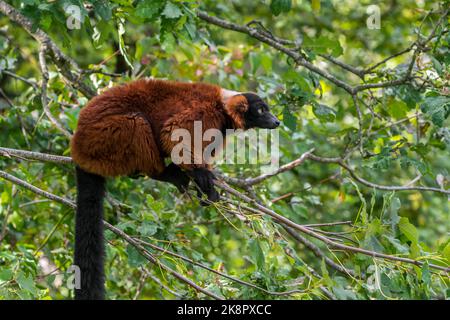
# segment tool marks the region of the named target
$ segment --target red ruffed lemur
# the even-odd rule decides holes
[[[185,129],[193,133],[194,121],[201,121],[203,131],[213,128],[225,133],[226,129],[275,128],[280,124],[279,120],[271,114],[267,105],[260,97],[253,93],[241,93],[223,89],[215,85],[200,83],[186,83],[158,80],[143,79],[108,89],[91,100],[80,112],[77,129],[71,141],[71,155],[76,165],[77,189],[77,203],[75,237],[75,251],[74,264],[80,268],[81,288],[75,290],[75,299],[104,299],[104,270],[103,203],[106,177],[127,176],[142,174],[154,179],[174,184],[181,192],[187,189],[191,178],[212,203],[220,198],[214,187],[214,176],[209,165],[205,161],[165,165],[164,159],[170,157],[172,149],[178,143],[170,138],[175,129]]]

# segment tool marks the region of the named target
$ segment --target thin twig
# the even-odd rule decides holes
[[[86,97],[91,98],[96,95],[95,90],[87,85],[83,81],[78,81],[79,75],[81,75],[81,70],[74,60],[64,54],[61,50],[51,39],[46,33],[39,28],[36,28],[32,21],[19,12],[19,11],[4,1],[0,0],[0,11],[7,16],[11,20],[17,23],[22,27],[35,39],[42,45],[45,45],[51,54],[53,60],[60,70],[61,72],[71,84],[75,85]]]
[[[161,263],[140,244],[134,239],[121,230],[104,221],[104,226],[118,236],[136,248],[136,250],[148,260],[154,264],[157,265],[171,274],[178,279],[187,284],[196,290],[215,299],[221,300],[224,299],[196,284],[191,280],[167,266]],[[0,171],[0,177],[5,179],[15,184],[23,187],[37,194],[68,206],[76,210],[76,204],[72,201],[43,190],[30,184],[29,183],[7,173],[3,171]]]
[[[281,292],[271,291],[258,286],[253,284],[231,276],[227,274],[223,273],[191,259],[171,251],[148,242],[139,239],[135,239],[139,242],[143,244],[161,252],[178,258],[189,263],[197,266],[204,269],[237,283],[259,290],[271,295],[288,295],[298,293],[302,293],[305,291],[299,290],[293,290]]]
[[[160,286],[160,287],[176,297],[181,299],[182,297],[183,299],[183,295],[180,294],[170,288],[166,285],[157,277],[150,273],[151,272],[144,268],[142,268],[143,272],[150,278]]]
[[[57,129],[70,139],[72,135],[70,132],[65,129],[51,113],[48,103],[47,88],[49,77],[48,68],[46,63],[45,56],[47,49],[46,45],[42,45],[39,54],[39,63],[41,70],[43,79],[41,85],[41,101],[45,114]]]
[[[19,80],[24,82],[31,86],[36,90],[39,88],[38,84],[35,82],[23,77],[16,74],[7,70],[2,70],[1,72],[0,70],[0,74],[4,74]]]
[[[216,180],[215,185],[229,193],[255,206],[260,211],[270,216],[280,223],[320,240],[331,247],[347,251],[359,253],[370,256],[395,261],[403,262],[413,264],[419,266],[423,266],[424,262],[407,258],[393,256],[347,245],[331,240],[313,230],[298,224],[275,212],[265,207],[254,200],[223,183]],[[450,273],[450,267],[445,267],[433,264],[429,264],[430,268],[434,268],[440,270]]]
[[[334,269],[346,275],[351,275],[349,276],[356,278],[361,277],[355,273],[355,271],[340,265],[336,263],[331,259],[326,256],[320,249],[320,248],[310,241],[291,228],[284,226],[284,228],[291,236],[310,250],[314,253],[314,255],[322,259],[324,259],[325,263]]]

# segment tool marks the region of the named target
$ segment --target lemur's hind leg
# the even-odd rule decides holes
[[[212,202],[216,202],[220,199],[220,195],[214,187],[214,180],[216,179],[213,173],[207,169],[203,168],[195,168],[191,171],[188,171],[188,175],[193,178],[194,181],[199,188],[198,195],[201,199],[202,193],[206,194],[209,201]],[[202,200],[200,200],[201,205],[206,206],[210,204]]]
[[[187,190],[190,180],[189,176],[179,167],[173,163],[172,163],[168,166],[167,166],[161,174],[156,176],[152,176],[153,179],[165,182],[168,182],[176,186],[177,188],[180,192],[184,192]]]

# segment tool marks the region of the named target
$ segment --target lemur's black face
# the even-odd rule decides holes
[[[247,99],[248,103],[248,108],[244,115],[246,129],[254,128],[258,128],[273,129],[279,126],[280,122],[274,115],[270,113],[268,105],[257,95],[253,93],[243,93],[242,95]]]

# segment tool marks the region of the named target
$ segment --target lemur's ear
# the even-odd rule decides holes
[[[234,123],[236,128],[240,128],[241,129],[245,128],[244,114],[248,109],[248,102],[246,98],[242,94],[238,94],[227,98],[224,102],[225,109],[226,113],[230,116]]]
[[[246,112],[248,109],[248,102],[245,96],[240,94],[236,95],[229,98],[226,103],[226,107],[232,111],[242,113]]]

